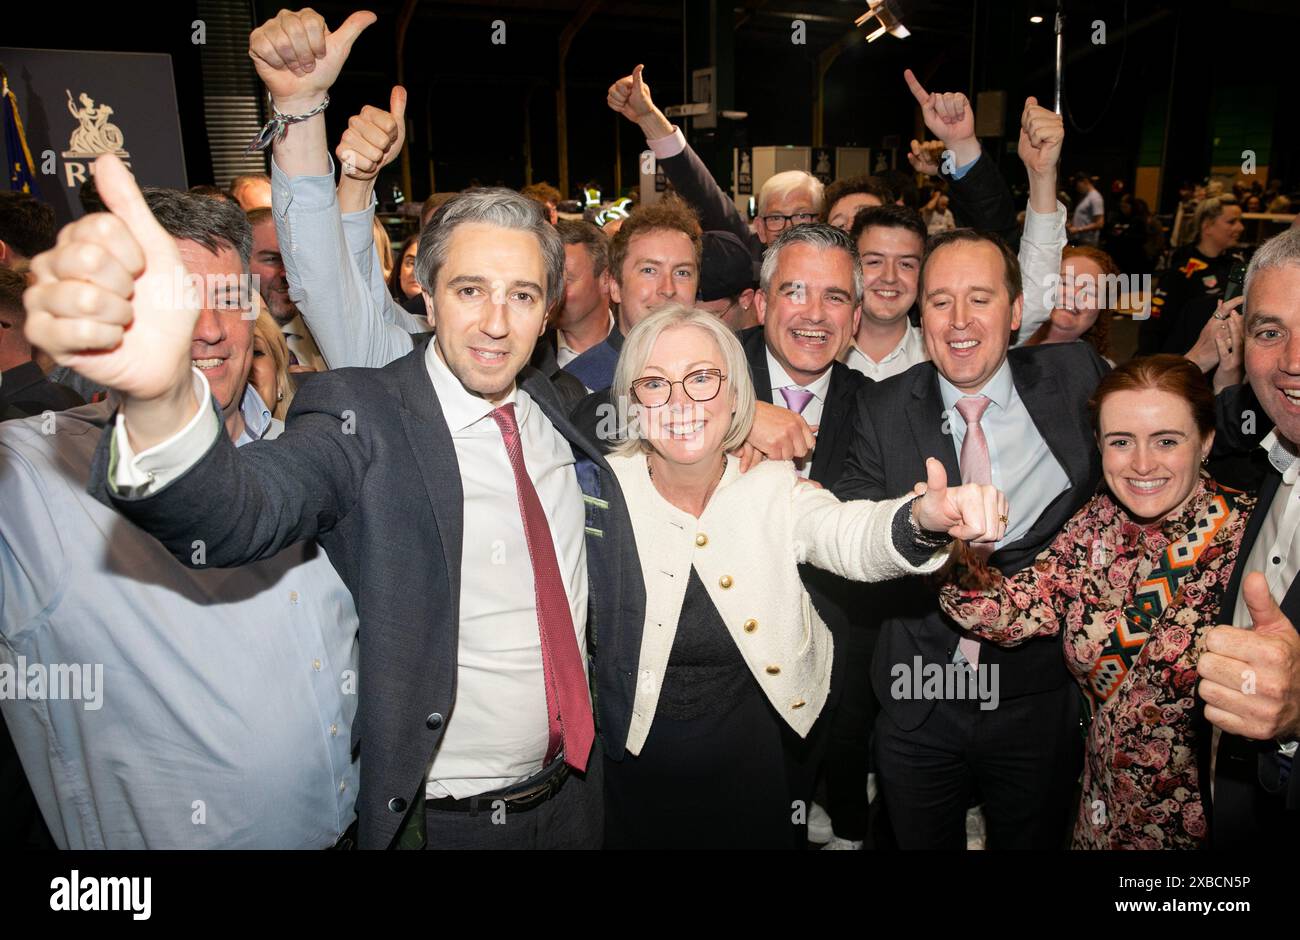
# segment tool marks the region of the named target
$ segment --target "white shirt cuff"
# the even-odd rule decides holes
[[[680,154],[686,149],[686,142],[681,129],[674,126],[673,133],[665,137],[646,141],[657,160],[666,159]]]
[[[133,451],[125,425],[125,416],[119,410],[115,420],[113,447],[114,460],[110,463],[110,486],[114,493],[139,497],[155,492],[181,476],[201,459],[221,432],[222,424],[213,407],[209,384],[200,371],[193,369],[193,391],[200,406],[186,426],[170,438],[138,454]]]

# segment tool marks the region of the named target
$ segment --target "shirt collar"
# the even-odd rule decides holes
[[[1014,388],[1008,359],[1004,359],[1000,367],[983,387],[973,395],[968,395],[955,387],[940,373],[938,377],[942,399],[946,410],[953,411],[958,399],[964,397],[987,396],[992,404],[1005,412],[1011,401]]]
[[[818,401],[824,402],[829,385],[833,366],[827,368],[823,374],[811,384],[802,385],[792,380],[769,349],[765,349],[770,380],[771,389],[787,388],[792,386],[803,388],[812,393]]]
[[[556,329],[556,337],[557,349],[565,349],[578,355],[563,339],[563,333]],[[616,324],[612,313],[607,307],[608,327],[606,337],[602,339],[602,343],[613,333]]]
[[[1300,461],[1296,452],[1296,446],[1279,435],[1275,428],[1261,441],[1259,446],[1267,452],[1270,464],[1282,474],[1284,484],[1289,486],[1294,484],[1300,473]]]
[[[429,342],[426,349],[425,362],[440,406],[449,429],[453,432],[465,430],[483,419],[498,407],[485,399],[468,391],[437,353],[436,339]],[[524,422],[528,399],[519,389],[516,383],[501,404],[516,402],[516,421],[521,427]]]
[[[854,343],[850,345],[850,350],[868,362],[877,365],[884,365],[912,350],[922,343],[921,332],[919,328],[914,326],[909,322],[903,335],[896,347],[878,362],[873,360]]]
[[[240,408],[243,419],[244,429],[236,443],[240,445],[262,439],[270,428],[273,420],[272,413],[251,383],[246,385]]]

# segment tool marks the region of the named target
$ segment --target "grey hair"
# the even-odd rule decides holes
[[[813,210],[819,217],[822,213],[825,187],[821,181],[804,170],[787,170],[773,175],[766,180],[761,187],[756,202],[759,216],[764,214],[771,202],[775,199],[787,196],[800,191],[807,191],[811,197]]]
[[[417,282],[432,296],[439,271],[446,261],[453,232],[460,224],[477,223],[531,233],[537,237],[543,254],[546,280],[546,303],[549,308],[563,296],[564,247],[555,229],[548,221],[540,204],[511,190],[485,187],[467,190],[451,198],[438,209],[420,236],[415,265]]]
[[[670,328],[698,327],[714,339],[722,355],[723,366],[734,409],[731,422],[722,444],[723,451],[730,451],[744,442],[752,427],[756,406],[756,395],[743,348],[733,332],[714,314],[679,304],[670,304],[653,312],[635,326],[625,338],[615,371],[610,393],[620,413],[627,414],[635,404],[631,384],[640,377],[660,336]],[[625,456],[647,453],[653,448],[642,433],[627,433],[612,452]]]
[[[778,256],[788,245],[797,243],[810,245],[820,250],[840,250],[845,252],[850,260],[853,273],[853,306],[857,307],[861,302],[864,291],[864,279],[856,245],[847,232],[826,223],[812,223],[787,228],[768,246],[762,261],[759,284],[761,292],[767,296],[778,265]]]
[[[142,194],[150,210],[163,229],[174,238],[196,242],[215,254],[225,247],[233,248],[239,255],[243,268],[247,270],[251,255],[253,239],[251,226],[243,210],[235,203],[200,194],[158,187],[144,187]]]
[[[1247,268],[1243,288],[1248,304],[1253,280],[1259,271],[1291,265],[1300,266],[1300,229],[1290,228],[1269,239],[1260,246],[1252,257]]]

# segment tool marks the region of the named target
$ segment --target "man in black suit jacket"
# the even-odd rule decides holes
[[[761,325],[740,334],[759,403],[758,439],[764,435],[764,419],[798,428],[800,419],[819,428],[812,455],[796,464],[807,477],[830,490],[838,480],[847,455],[858,391],[870,381],[838,360],[857,329],[862,295],[862,272],[852,240],[840,229],[821,223],[790,228],[774,241],[765,256],[755,302]],[[830,698],[817,730],[800,749],[803,778],[794,792],[811,794],[819,764],[825,771],[828,809],[843,847],[860,847],[866,836],[869,715],[873,710],[873,695],[868,681],[872,633],[855,620],[865,595],[865,586],[805,565],[800,573],[817,610],[833,634],[835,646]]]
[[[631,528],[616,480],[599,453],[567,422],[550,383],[524,366],[562,282],[563,248],[534,203],[506,190],[487,190],[456,197],[418,263],[420,279],[438,314],[439,331],[426,345],[381,369],[344,369],[319,376],[300,391],[283,437],[236,452],[206,401],[207,375],[190,367],[189,331],[196,313],[180,307],[165,288],[184,255],[156,223],[121,161],[107,155],[95,166],[100,192],[114,214],[97,216],[70,231],[56,258],[41,261],[38,285],[29,296],[28,338],[51,354],[116,389],[123,406],[101,444],[93,474],[98,493],[190,565],[234,566],[316,537],[354,596],[360,615],[362,694],[354,727],[354,753],[364,751],[358,807],[358,844],[373,848],[422,843],[463,847],[597,847],[601,839],[600,759],[592,743],[591,696],[598,703],[600,732],[612,757],[623,755],[645,602]],[[463,593],[460,585],[502,576],[469,568],[493,564],[534,572],[506,609],[483,592]],[[459,773],[436,774],[457,730],[476,719],[486,731],[462,745]],[[472,541],[506,537],[514,554],[497,562],[491,540],[477,560]],[[524,641],[507,652],[491,641],[509,627]],[[513,825],[492,825],[497,812],[534,814]],[[461,657],[468,636],[475,656],[470,676]],[[479,412],[471,425],[463,421],[467,400]],[[590,698],[581,646],[590,655]],[[93,292],[92,315],[78,299]],[[449,427],[452,403],[463,418]],[[550,669],[542,665],[549,634]]]
[[[996,237],[960,230],[937,237],[927,252],[919,290],[927,347],[934,359],[860,392],[848,464],[834,490],[842,498],[879,499],[907,492],[930,456],[941,458],[951,478],[962,476],[958,456],[971,431],[958,409],[963,398],[989,398],[980,426],[987,440],[993,479],[1010,497],[1011,528],[989,562],[1009,574],[1030,563],[1097,488],[1101,460],[1087,420],[1086,403],[1107,365],[1082,343],[1007,350],[1010,333],[1018,326],[1021,306],[1018,260]],[[977,667],[993,697],[947,688],[935,695],[923,689],[920,677],[972,659],[958,650],[963,634],[940,612],[933,584],[916,578],[875,592],[872,613],[883,627],[873,660],[873,680],[882,711],[876,725],[875,755],[885,805],[897,842],[905,848],[964,848],[966,811],[975,796],[983,800],[990,847],[1059,847],[1065,838],[1082,751],[1077,724],[1078,696],[1066,670],[1059,640],[1030,641],[1012,650],[978,642]]]
[[[1218,445],[1265,456],[1257,506],[1243,537],[1239,560],[1220,605],[1221,624],[1205,633],[1205,650],[1198,662],[1198,694],[1204,705],[1200,739],[1201,779],[1213,783],[1201,789],[1210,814],[1212,845],[1224,848],[1291,847],[1300,833],[1300,776],[1293,768],[1300,732],[1300,546],[1295,523],[1300,507],[1296,483],[1300,445],[1300,407],[1287,393],[1300,396],[1300,233],[1292,228],[1265,243],[1252,258],[1246,278],[1245,365],[1249,385],[1229,389],[1219,396]]]

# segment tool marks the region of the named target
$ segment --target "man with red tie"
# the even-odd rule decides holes
[[[527,365],[549,308],[563,296],[564,245],[533,202],[507,190],[480,190],[454,197],[417,258],[417,274],[439,326],[436,336],[384,368],[326,372],[298,393],[282,438],[236,451],[220,433],[205,375],[189,362],[190,311],[166,291],[184,258],[154,220],[123,164],[108,155],[95,168],[109,214],[75,226],[44,270],[57,271],[29,293],[29,337],[57,359],[118,391],[123,405],[96,456],[99,494],[189,565],[231,567],[316,537],[354,596],[360,616],[361,670],[354,750],[362,756],[358,841],[361,847],[504,848],[595,848],[601,844],[603,805],[589,680],[600,704],[601,738],[611,755],[623,753],[633,696],[632,672],[617,665],[637,660],[644,596],[630,526],[617,485],[602,457],[568,424],[550,383]],[[297,97],[271,87],[276,101],[296,100],[295,115],[317,108],[353,40],[375,18],[358,12],[331,34],[317,15],[282,13],[253,34],[252,47],[264,81],[293,83]]]

